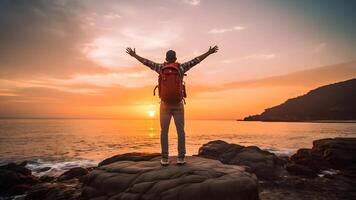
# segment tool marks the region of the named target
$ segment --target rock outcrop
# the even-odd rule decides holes
[[[19,195],[23,194],[30,189],[32,185],[36,184],[40,181],[34,175],[33,177],[31,170],[28,169],[23,166],[27,164],[26,163],[20,164],[10,163],[9,164],[1,166],[0,167],[0,197],[3,196],[8,196]]]
[[[283,168],[285,161],[279,158],[275,155],[267,151],[262,150],[255,146],[249,146],[247,147],[236,144],[231,144],[221,140],[215,140],[203,145],[199,150],[198,156],[218,160],[225,164],[236,165],[241,165],[248,166],[251,171],[256,174],[259,179],[266,180],[273,180],[278,178],[283,170]]]
[[[63,183],[59,182],[55,183],[44,183],[38,184],[32,187],[28,192],[25,198],[25,200],[79,200],[81,195],[81,184],[76,180],[69,183]]]
[[[58,177],[59,182],[60,181],[69,180],[74,178],[78,178],[87,174],[88,172],[88,170],[84,168],[80,167],[77,167],[73,168],[65,172]]]
[[[291,163],[287,165],[287,170],[291,173],[298,175],[311,176],[315,176],[323,170],[332,169],[347,171],[352,171],[356,172],[356,138],[327,138],[313,141],[313,145],[312,149],[299,149],[295,154],[291,156]]]
[[[218,161],[199,157],[187,157],[187,165],[179,166],[173,163],[165,167],[161,166],[159,162],[159,157],[154,156],[153,159],[142,161],[124,160],[118,161],[105,165],[99,167],[83,177],[83,189],[82,198],[87,199],[115,199],[136,200],[140,199],[189,200],[195,199],[216,200],[234,199],[249,200],[258,200],[258,182],[256,176],[250,173],[246,172],[244,167],[231,165],[225,165]]]
[[[97,165],[100,166],[101,166],[113,163],[114,162],[127,160],[136,161],[147,161],[159,156],[161,156],[161,154],[159,153],[148,153],[130,152],[132,153],[128,153],[116,155],[106,159],[102,161]]]
[[[340,174],[331,175],[317,176],[312,178],[308,178],[297,176],[290,175],[284,176],[277,180],[272,182],[266,182],[260,183],[260,200],[327,200],[352,200],[356,199],[356,192],[355,187],[356,183],[356,179],[351,177]]]

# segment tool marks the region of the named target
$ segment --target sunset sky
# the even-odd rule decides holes
[[[0,117],[67,117],[145,119],[158,117],[159,98],[153,95],[153,89],[157,82],[157,74],[125,53],[125,47],[136,48],[137,54],[157,62],[163,62],[167,50],[172,49],[177,52],[178,62],[185,62],[205,52],[212,45],[218,45],[220,50],[189,71],[185,79],[187,86],[186,117],[190,119],[236,119],[261,112],[266,108],[282,103],[287,99],[301,95],[315,87],[356,77],[356,1],[348,0],[269,0],[149,0],[145,1],[131,0],[72,0],[0,0]]]

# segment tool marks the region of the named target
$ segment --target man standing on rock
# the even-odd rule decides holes
[[[210,55],[218,51],[218,45],[210,48],[207,52],[187,62],[181,64],[176,61],[176,52],[172,50],[166,51],[166,62],[160,64],[144,58],[136,54],[135,49],[127,48],[126,52],[151,69],[155,71],[159,74],[159,83],[154,92],[158,87],[158,92],[161,99],[160,108],[160,119],[161,133],[160,137],[161,141],[161,149],[162,155],[161,164],[165,166],[169,164],[168,139],[168,133],[171,117],[173,116],[178,135],[178,157],[177,164],[181,165],[185,164],[185,156],[186,152],[185,145],[184,116],[184,97],[186,97],[185,86],[183,79],[184,76],[187,71]]]

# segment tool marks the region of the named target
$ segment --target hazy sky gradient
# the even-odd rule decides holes
[[[186,80],[188,86],[187,111],[187,118],[231,119],[261,112],[265,108],[281,103],[287,99],[304,93],[313,88],[321,85],[356,77],[356,43],[356,5],[355,1],[303,0],[298,1],[274,0],[269,1],[261,0],[228,0],[224,1],[204,0],[163,0],[141,1],[135,0],[75,1],[59,0],[55,1],[35,0],[2,0],[0,7],[0,117],[93,117],[148,118],[148,111],[157,111],[159,99],[152,96],[152,90],[157,82],[157,74],[141,64],[124,52],[126,47],[136,48],[138,54],[158,62],[163,62],[166,50],[172,49],[176,50],[179,63],[187,61],[206,51],[210,45],[218,44],[220,48],[219,53],[212,55],[188,72]]]

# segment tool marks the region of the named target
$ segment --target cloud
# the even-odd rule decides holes
[[[135,41],[136,45],[137,45],[144,50],[150,50],[169,47],[172,42],[179,38],[180,30],[179,32],[178,28],[170,27],[173,25],[169,24],[168,26],[161,26],[160,29],[156,30],[146,30],[134,27],[130,27],[124,28],[120,31],[122,36],[124,36],[127,40],[131,42]]]
[[[313,53],[319,53],[324,50],[327,45],[327,43],[323,43],[325,42],[321,43],[320,43],[316,45],[313,49]]]
[[[109,87],[120,86],[128,88],[139,87],[156,84],[156,80],[152,78],[153,74],[153,71],[145,70],[144,71],[127,73],[110,73],[106,74],[88,75],[83,75],[79,74],[74,76],[70,79],[62,80],[56,80],[57,84],[65,85],[68,86],[78,84],[87,84],[95,86],[104,87]]]
[[[224,64],[229,64],[234,63],[234,60],[232,59],[226,59],[219,61]]]
[[[106,19],[109,20],[113,20],[121,18],[121,15],[118,14],[113,12],[110,12],[104,15],[105,20]]]
[[[340,64],[318,67],[313,69],[303,70],[295,72],[277,76],[273,76],[259,79],[255,79],[242,81],[235,81],[217,85],[213,86],[203,85],[195,86],[195,89],[199,92],[213,92],[236,89],[256,88],[277,87],[287,87],[291,86],[296,87],[301,87],[314,88],[323,85],[341,81],[351,79],[356,77],[356,61],[351,62],[343,63]]]
[[[15,93],[17,92],[9,89],[0,89],[0,96],[17,96],[19,95]]]
[[[131,88],[135,88],[147,86],[154,86],[157,82],[157,75],[150,70],[141,68],[145,70],[136,70],[139,68],[135,68],[135,70],[128,70],[117,73],[113,72],[105,74],[79,74],[73,75],[69,78],[65,78],[39,77],[36,79],[16,80],[4,79],[0,79],[0,96],[11,96],[16,95],[16,91],[26,88],[49,88],[71,93],[94,94],[101,94],[101,89],[104,88],[116,87]]]
[[[228,32],[237,31],[245,30],[245,27],[241,26],[235,26],[231,28],[215,28],[208,31],[208,33],[213,34],[220,34]]]
[[[183,2],[190,5],[195,6],[199,5],[201,2],[201,0],[183,0]]]
[[[86,102],[90,102],[91,105],[96,106],[106,105],[107,106],[121,104],[133,104],[139,101],[146,101],[151,98],[152,91],[155,86],[143,86],[130,88],[117,85],[110,86],[109,83],[106,87],[101,86],[80,84],[80,85],[65,83],[68,85],[55,85],[56,83],[51,84],[47,82],[47,86],[43,83],[38,82],[25,86],[16,88],[12,90],[0,90],[0,94],[5,93],[0,96],[0,103],[36,100],[40,103],[44,103],[48,104],[61,102],[67,104],[68,106],[79,105],[83,106],[87,104]],[[49,102],[45,99],[51,100]]]
[[[21,91],[28,88],[43,88],[54,89],[60,91],[71,93],[82,94],[97,94],[101,91],[99,91],[92,87],[94,85],[77,84],[66,82],[66,80],[65,79],[43,78],[44,79],[30,80],[32,79],[26,80],[14,80],[0,79],[0,81],[1,85],[5,85],[8,89],[1,89],[0,87],[0,91],[4,92],[0,92],[0,96],[9,96],[8,94],[12,94],[11,96],[20,96],[19,93]]]
[[[86,19],[87,11],[79,1],[65,1],[21,0],[17,1],[7,0],[0,1],[0,25],[1,29],[0,38],[1,43],[0,48],[0,66],[1,68],[0,77],[25,76],[35,76],[39,74],[45,74],[55,76],[65,76],[77,72],[96,73],[104,70],[84,58],[80,51],[79,46],[87,40],[92,37],[93,30]]]
[[[272,53],[268,54],[254,54],[243,57],[246,59],[250,59],[263,60],[267,60],[274,59],[276,56],[276,54]]]
[[[125,27],[119,27],[99,36],[89,43],[83,46],[82,51],[86,56],[86,57],[104,67],[114,70],[120,67],[131,66],[137,62],[125,53],[125,49],[128,47],[136,48],[138,53],[138,51],[152,51],[170,47],[174,43],[179,41],[181,31],[179,26],[172,26],[172,24],[161,24],[159,28],[155,29],[148,29],[141,27],[133,27],[129,26]]]

